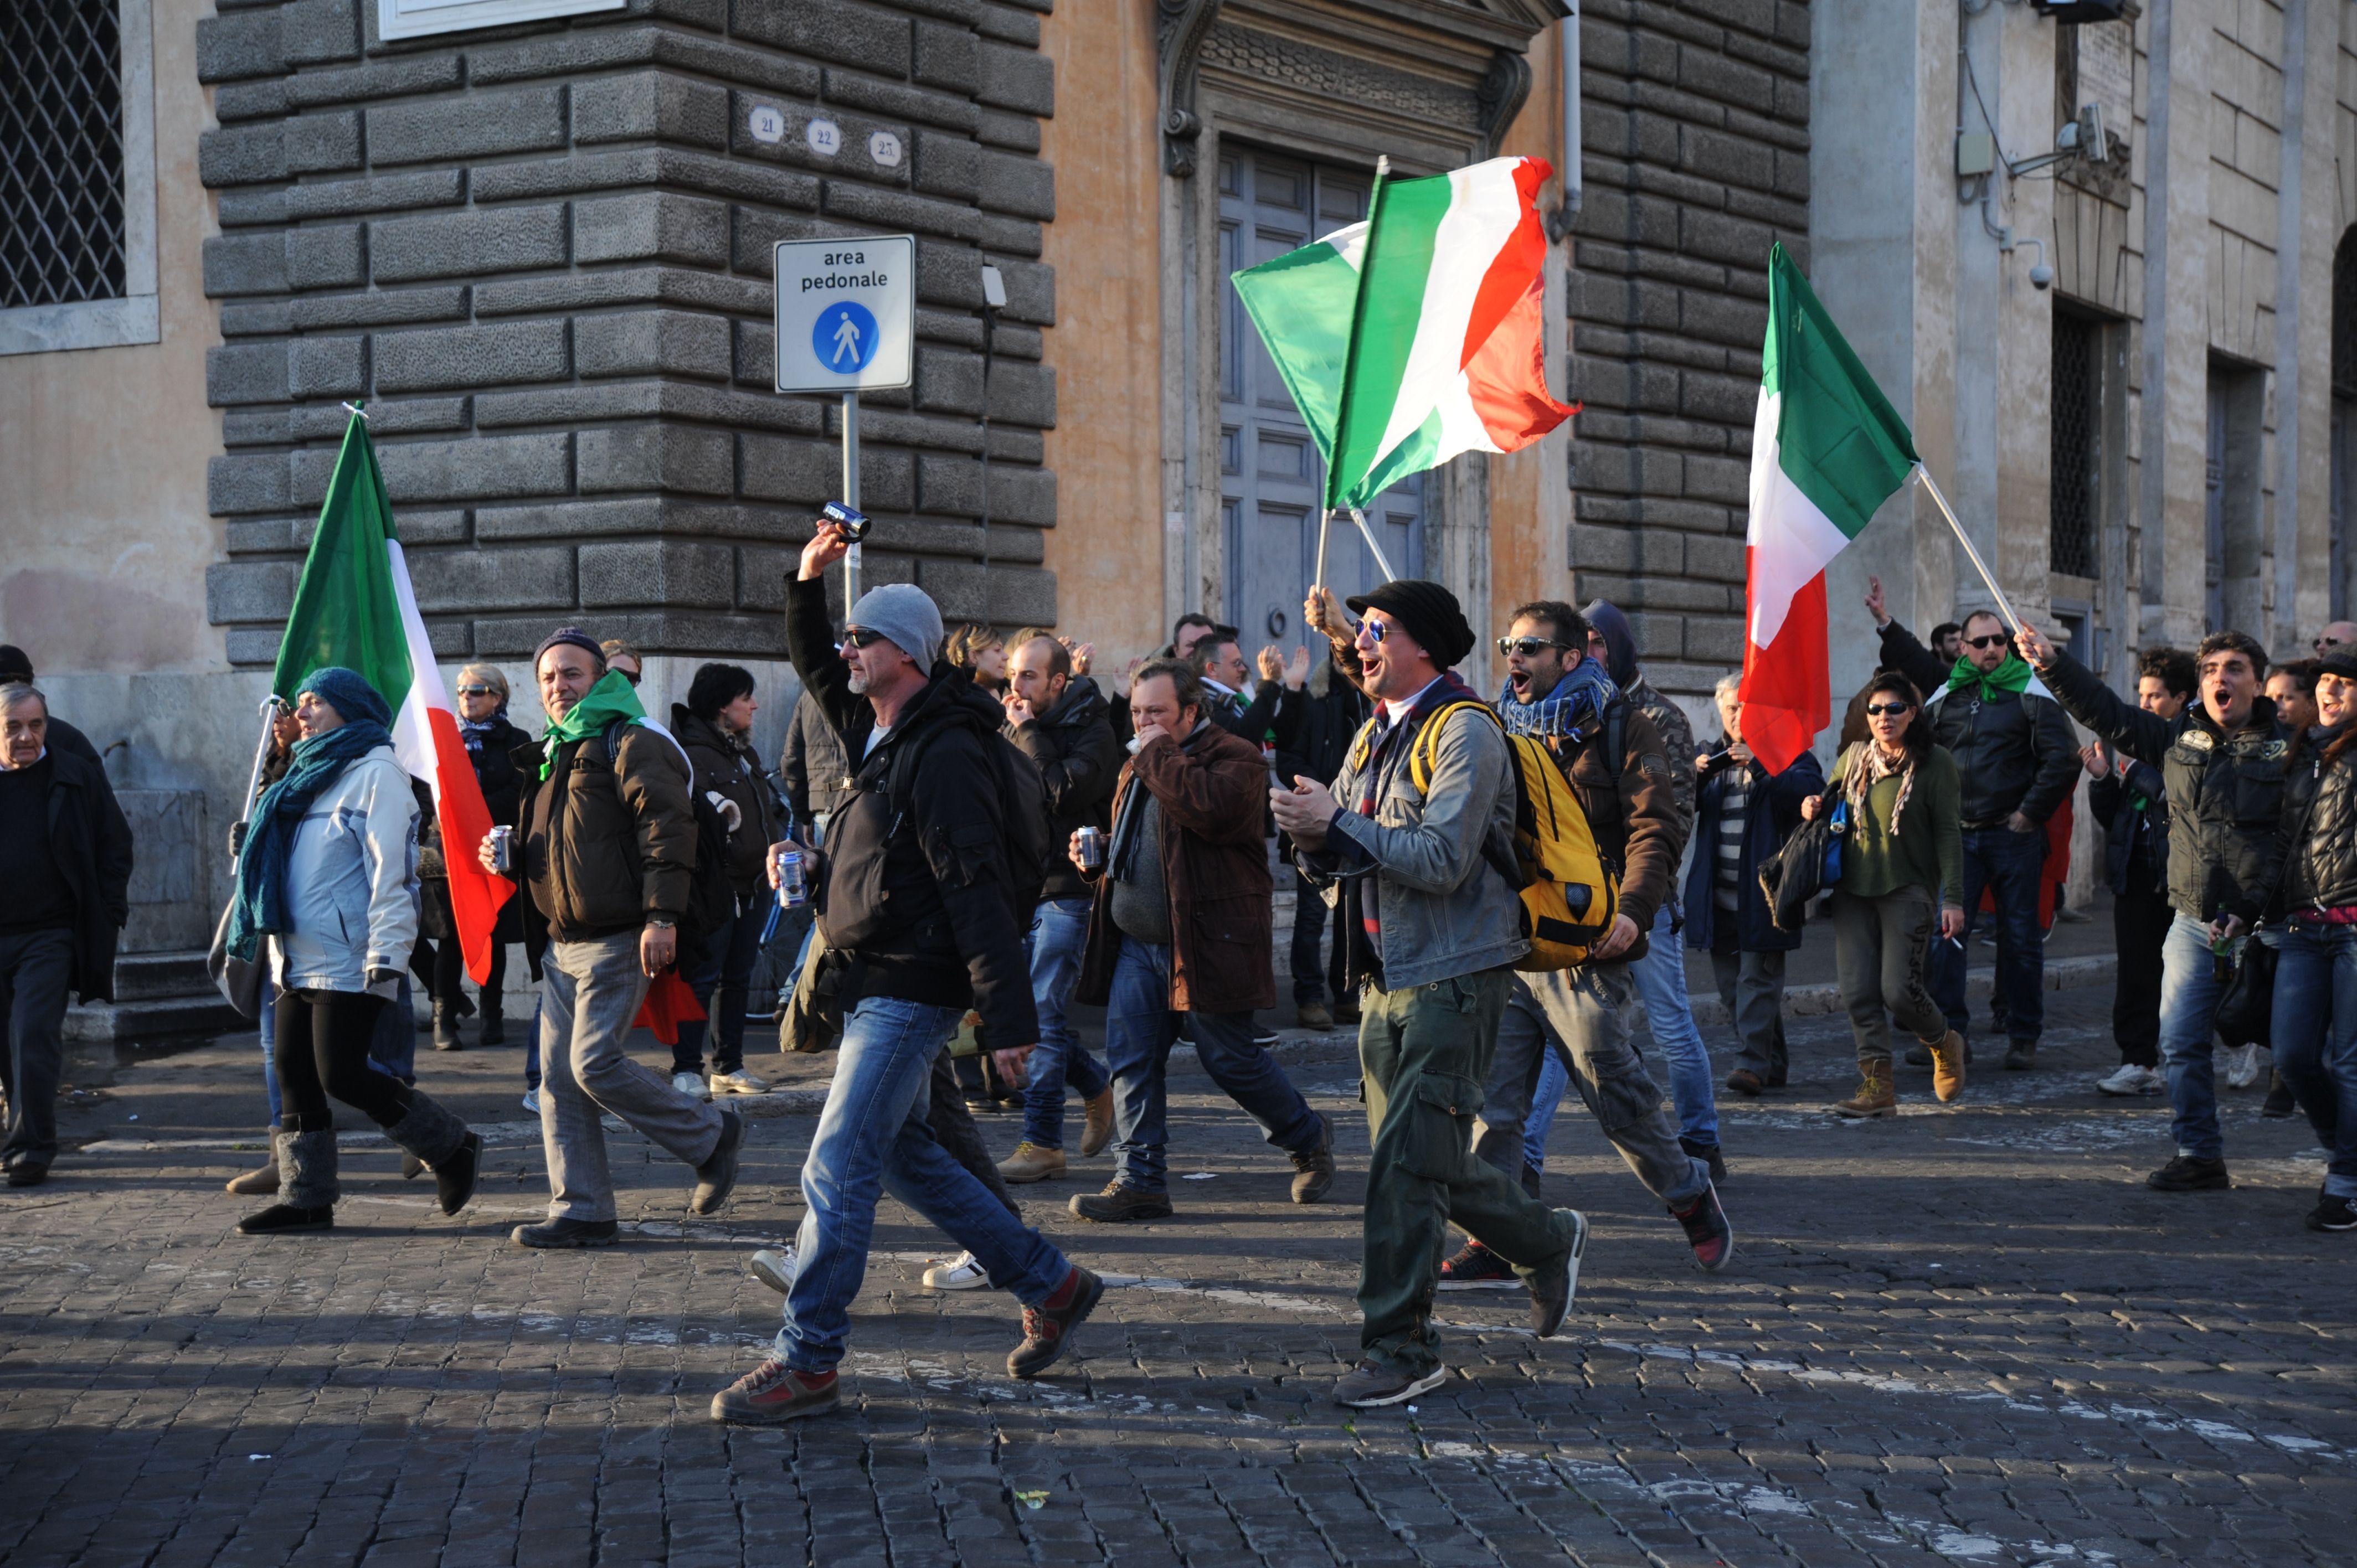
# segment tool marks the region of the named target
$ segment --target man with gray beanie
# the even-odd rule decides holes
[[[773,1358],[713,1398],[715,1420],[772,1424],[836,1410],[852,1303],[863,1283],[879,1191],[888,1188],[973,1254],[991,1282],[1023,1302],[1024,1339],[1007,1358],[1010,1376],[1032,1379],[1060,1359],[1102,1295],[1104,1284],[1023,1223],[942,1145],[927,1118],[934,1062],[970,1008],[1009,1079],[1017,1079],[1039,1030],[1023,940],[1039,868],[1018,865],[1006,822],[1018,779],[1005,768],[1030,765],[999,737],[1003,709],[942,658],[942,619],[931,598],[911,585],[881,585],[852,604],[838,652],[829,624],[823,575],[849,547],[838,526],[823,521],[786,592],[788,654],[853,759],[855,791],[831,822],[820,870],[818,989],[842,1004],[840,1058],[800,1180],[806,1206]]]

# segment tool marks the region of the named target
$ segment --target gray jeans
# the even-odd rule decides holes
[[[1635,984],[1624,961],[1517,976],[1499,1031],[1474,1147],[1476,1155],[1510,1174],[1520,1174],[1525,1130],[1545,1047],[1556,1051],[1587,1107],[1642,1185],[1667,1203],[1680,1206],[1702,1192],[1708,1181],[1708,1167],[1685,1153],[1679,1142],[1677,1121],[1663,1108],[1663,1094],[1650,1078],[1630,1036]]]
[[[1936,1044],[1949,1033],[1948,1019],[1926,989],[1926,960],[1938,903],[1928,889],[1911,886],[1873,898],[1835,890],[1831,900],[1839,993],[1851,1019],[1860,1067],[1880,1064],[1887,1071],[1891,1057],[1890,1021],[1893,1017],[1918,1040]]]
[[[630,933],[584,942],[552,942],[544,961],[541,1016],[542,1126],[552,1189],[551,1217],[608,1221],[617,1217],[600,1114],[608,1112],[692,1167],[712,1156],[723,1126],[715,1106],[674,1090],[666,1079],[627,1056],[624,1047],[650,983],[640,968],[638,934]]]
[[[1764,1081],[1783,1079],[1788,1070],[1788,1052],[1781,1018],[1787,953],[1781,951],[1712,951],[1711,956],[1718,993],[1728,1014],[1739,1045],[1735,1069],[1752,1071]]]

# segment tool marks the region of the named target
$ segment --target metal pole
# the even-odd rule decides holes
[[[1951,507],[1920,459],[1913,471],[1947,521],[1996,602],[1998,607],[2016,633],[2021,629],[2021,624],[2007,599]]]
[[[239,821],[241,824],[249,823],[271,744],[279,699],[272,693],[261,704],[262,727],[249,778],[249,784],[240,809]],[[232,855],[232,868],[240,856]]]
[[[1397,575],[1387,560],[1372,529],[1361,509],[1353,507],[1350,510],[1350,514],[1361,534],[1385,580],[1394,580]]]
[[[850,389],[842,394],[843,494],[845,505],[856,511],[860,509],[860,465],[857,424],[858,392]],[[861,543],[850,542],[844,559],[845,579],[845,606],[846,617],[860,595]]]
[[[1332,508],[1322,508],[1316,563],[1312,584],[1313,590],[1324,587],[1324,570]]]

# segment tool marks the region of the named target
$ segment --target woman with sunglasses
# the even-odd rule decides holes
[[[1957,1098],[1964,1084],[1964,1044],[1925,987],[1926,960],[1935,929],[1941,940],[1955,941],[1964,929],[1958,774],[1953,757],[1918,720],[1921,694],[1905,676],[1883,671],[1866,688],[1868,739],[1845,748],[1835,765],[1836,791],[1812,796],[1802,804],[1804,820],[1846,807],[1839,879],[1831,897],[1839,988],[1851,1019],[1862,1079],[1857,1093],[1833,1109],[1851,1118],[1889,1116],[1896,1111],[1889,1025],[1892,1016],[1927,1047],[1933,1058],[1935,1094],[1943,1102]]]

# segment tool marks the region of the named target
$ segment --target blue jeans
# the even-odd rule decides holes
[[[368,1057],[373,1069],[411,1086],[415,1080],[416,1028],[413,1009],[413,995],[409,975],[404,972],[400,978],[397,994],[391,1005],[380,1010]]]
[[[932,1064],[957,1026],[964,1010],[870,996],[859,1001],[847,1015],[835,1075],[800,1179],[807,1211],[796,1237],[796,1269],[775,1345],[777,1356],[804,1373],[831,1370],[844,1358],[849,1307],[864,1282],[880,1191],[888,1191],[975,1255],[992,1281],[1031,1307],[1042,1305],[1061,1283],[1072,1267],[1055,1247],[1018,1219],[942,1146],[928,1122]]]
[[[708,1033],[713,1042],[711,1059],[714,1071],[733,1073],[742,1068],[748,985],[774,900],[759,895],[750,897],[734,919],[707,938],[700,964],[687,978],[692,992],[707,1012],[708,1020],[683,1020],[673,1049],[673,1072],[700,1072],[704,1064],[704,1046]]]
[[[2212,1066],[2212,1041],[2216,1014],[2224,988],[2214,973],[2214,958],[2206,927],[2179,912],[2175,915],[2162,947],[2163,975],[2160,1020],[2160,1049],[2174,1115],[2172,1128],[2179,1155],[2206,1159],[2223,1157]]]
[[[1984,887],[1994,895],[1996,960],[1991,1016],[2002,1016],[2008,1039],[2035,1044],[2041,1035],[2043,1014],[2043,932],[2038,920],[2047,842],[2043,830],[2023,833],[2001,828],[1963,832],[1963,886],[1968,945],[1977,925]],[[1969,1035],[1969,1013],[1965,997],[1966,951],[1948,941],[1934,940],[1931,968],[1932,994],[1953,1031]]]
[[[1673,934],[1674,903],[1665,899],[1652,927],[1646,956],[1630,963],[1630,972],[1645,1007],[1653,1041],[1666,1066],[1670,1090],[1678,1112],[1683,1137],[1697,1144],[1715,1146],[1719,1143],[1713,1074],[1706,1046],[1690,1009],[1683,939]]]
[[[1541,1069],[1525,1130],[1523,1151],[1524,1167],[1544,1172],[1545,1147],[1552,1123],[1570,1084],[1570,1073],[1558,1053],[1551,1050],[1542,1053]]]
[[[536,993],[533,1018],[529,1032],[527,1055],[524,1072],[527,1092],[537,1090],[542,1082],[540,1036],[542,1004]]]
[[[1171,949],[1123,937],[1111,988],[1106,1022],[1107,1057],[1114,1088],[1116,1179],[1126,1186],[1158,1194],[1167,1190],[1167,1058],[1177,1033],[1178,1015],[1171,1011]],[[1212,1014],[1198,1011],[1189,1015],[1198,1058],[1211,1079],[1263,1128],[1271,1145],[1292,1152],[1314,1150],[1324,1137],[1323,1124],[1267,1050],[1254,1043],[1251,1012]]]
[[[1038,907],[1026,944],[1040,1036],[1028,1062],[1023,1139],[1043,1148],[1060,1148],[1067,1084],[1087,1101],[1102,1093],[1108,1083],[1107,1070],[1088,1053],[1071,1026],[1066,1014],[1079,974],[1088,927],[1091,899],[1077,898],[1043,900]]]
[[[2273,1059],[2330,1155],[2324,1191],[2345,1199],[2357,1199],[2357,927],[2343,925],[2297,925],[2262,937],[2279,952],[2272,999]]]
[[[274,1065],[276,986],[266,972],[260,982],[260,997],[259,1036],[266,1083],[271,1124],[274,1129],[281,1115],[281,1097]]]

